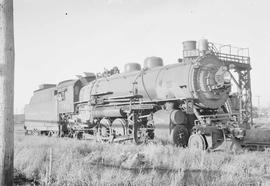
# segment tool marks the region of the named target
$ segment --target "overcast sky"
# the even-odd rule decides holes
[[[22,112],[24,105],[28,103],[33,92],[39,84],[48,83],[56,83],[66,79],[70,79],[83,72],[101,72],[105,68],[117,66],[122,70],[125,63],[130,62],[141,62],[148,56],[159,56],[163,58],[165,64],[175,63],[182,55],[182,40],[197,40],[205,38],[213,42],[229,44],[242,47],[249,47],[252,66],[252,86],[253,96],[261,95],[261,104],[270,105],[270,54],[270,13],[269,9],[270,1],[264,0],[222,0],[131,0],[14,0],[15,50],[16,54],[15,81],[15,112]],[[257,99],[254,99],[254,104],[257,105]]]

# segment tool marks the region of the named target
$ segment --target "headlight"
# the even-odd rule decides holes
[[[230,83],[231,79],[231,75],[230,72],[226,71],[225,73],[224,71],[223,78],[225,83]]]

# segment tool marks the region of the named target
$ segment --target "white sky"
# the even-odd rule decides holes
[[[225,0],[221,1],[215,0],[118,0],[14,0],[15,50],[16,59],[15,72],[15,112],[22,112],[24,105],[28,103],[33,92],[41,83],[57,83],[63,80],[74,78],[76,74],[82,74],[82,72],[101,72],[105,68],[117,66],[122,70],[125,63],[130,62],[141,62],[148,56],[161,56],[166,64],[175,63],[178,58],[182,56],[182,40],[197,40],[205,38],[213,42],[229,44],[242,47],[249,47],[252,66],[252,90],[254,96],[261,95],[261,104],[270,105],[270,59],[269,55],[270,35],[270,1],[264,0]],[[254,99],[254,104],[257,105],[257,99]]]

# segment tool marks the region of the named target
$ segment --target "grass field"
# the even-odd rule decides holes
[[[258,152],[244,152],[237,154],[229,152],[212,152],[192,151],[188,149],[178,148],[168,145],[149,144],[147,145],[137,146],[131,143],[123,144],[106,144],[96,143],[92,141],[81,141],[70,139],[64,139],[43,137],[25,136],[23,134],[22,126],[16,126],[15,145],[15,156],[14,163],[16,174],[24,175],[27,179],[44,183],[48,181],[50,149],[52,149],[52,165],[51,182],[55,185],[261,185],[269,185],[268,181],[270,176],[270,151]]]

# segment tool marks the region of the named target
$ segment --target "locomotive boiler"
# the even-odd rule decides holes
[[[88,139],[93,139],[104,142],[111,142],[132,140],[139,144],[155,139],[168,140],[179,146],[187,146],[204,149],[217,147],[228,138],[233,138],[240,140],[244,138],[244,131],[242,123],[250,123],[247,112],[243,116],[243,107],[250,107],[246,103],[251,101],[249,97],[241,98],[239,110],[231,108],[230,98],[232,79],[241,91],[251,91],[242,89],[242,83],[238,83],[230,71],[240,64],[244,70],[249,70],[249,57],[225,55],[216,49],[214,45],[205,40],[183,42],[183,58],[174,64],[164,65],[161,57],[146,57],[142,68],[138,63],[129,63],[125,65],[123,73],[119,73],[118,67],[100,74],[86,73],[84,77],[80,76],[78,79],[61,82],[57,85],[45,84],[36,91],[30,102],[25,109],[25,128],[27,133],[66,136]]]

